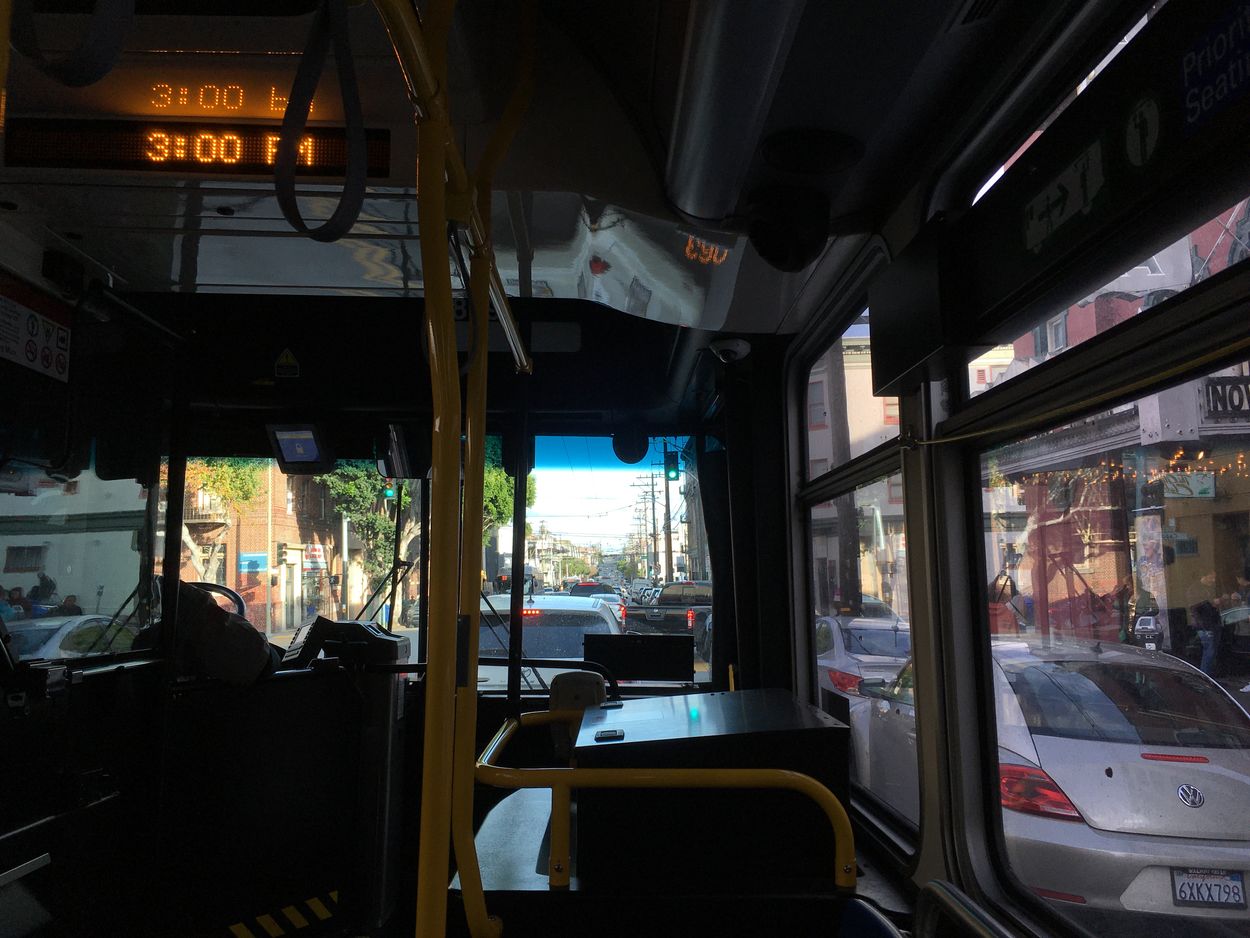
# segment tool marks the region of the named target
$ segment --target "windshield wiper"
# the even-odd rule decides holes
[[[142,577],[123,601],[96,638],[84,653],[84,656],[94,653],[102,640],[113,625],[117,623],[117,628],[109,638],[108,643],[104,645],[101,651],[108,651],[118,635],[129,623],[138,609],[138,604],[125,619],[118,623],[118,617],[130,602],[136,597],[143,582]]]
[[[490,611],[502,627],[505,623],[501,615],[497,612],[490,599],[483,590],[480,595]],[[536,667],[532,671],[535,678],[544,691],[549,691],[549,687]],[[507,643],[503,642],[493,627],[488,624],[491,633],[506,653],[508,649]],[[521,676],[526,682],[528,689],[534,689],[524,667],[521,670]],[[526,658],[523,645],[521,651],[522,658]]]

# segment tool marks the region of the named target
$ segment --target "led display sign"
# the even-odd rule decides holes
[[[279,129],[273,125],[209,123],[153,120],[79,120],[10,118],[5,127],[5,164],[10,167],[156,171],[186,174],[272,174],[279,141]],[[347,145],[344,129],[315,127],[306,129],[298,147],[296,172],[302,175],[340,176],[346,172]],[[385,179],[389,174],[390,150],[388,130],[367,130],[368,177]]]

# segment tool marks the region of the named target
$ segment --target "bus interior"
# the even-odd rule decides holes
[[[1250,929],[1250,322],[1249,5],[1227,0],[879,0],[638,0],[609,4],[548,0],[5,0],[0,13],[0,473],[0,936],[434,935],[1233,936]]]

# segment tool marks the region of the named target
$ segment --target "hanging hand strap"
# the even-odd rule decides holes
[[[13,48],[29,59],[39,71],[66,86],[81,87],[93,84],[110,71],[119,59],[124,41],[134,17],[135,0],[97,0],[86,34],[76,49],[66,55],[53,60],[46,58],[40,48],[31,7],[34,0],[15,0],[12,7],[10,39]]]
[[[367,168],[367,151],[361,105],[349,40],[346,0],[324,0],[316,16],[289,96],[276,155],[275,184],[277,200],[285,218],[294,229],[320,242],[334,242],[349,232],[359,215],[364,199]],[[295,190],[295,174],[299,144],[304,132],[313,97],[332,43],[346,121],[347,156],[345,180],[338,204],[330,218],[318,227],[310,228],[301,216]]]

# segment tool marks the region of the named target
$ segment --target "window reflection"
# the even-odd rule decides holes
[[[978,395],[998,383],[1017,376],[1067,350],[1109,330],[1250,256],[1250,200],[1241,200],[1202,224],[1179,240],[1148,257],[1086,297],[1057,312],[1052,312],[1009,345],[997,346],[972,361],[968,367],[968,395]]]
[[[57,473],[13,460],[0,469],[0,585],[0,616],[9,634],[9,651],[14,657],[60,659],[129,651],[138,633],[150,622],[152,597],[147,548],[151,543],[152,513],[148,490],[134,479],[110,480],[98,478],[93,466],[69,473]]]
[[[895,473],[810,509],[814,642],[818,682],[823,692],[839,699],[827,701],[836,714],[845,706],[852,736],[852,778],[907,824],[919,824],[919,789],[911,667],[911,641],[901,474]]]
[[[864,310],[853,324],[811,366],[807,385],[806,430],[809,480],[832,468],[836,468],[898,435],[899,415],[897,397],[873,397],[872,388],[869,326],[869,310]]]
[[[995,688],[1002,826],[1011,868],[1024,885],[1081,924],[1117,922],[1128,912],[1155,912],[1151,934],[1222,935],[1245,922],[1245,874],[1250,862],[1250,715],[1250,414],[1250,367],[1242,363],[1079,421],[996,449],[982,456],[987,621]]]

